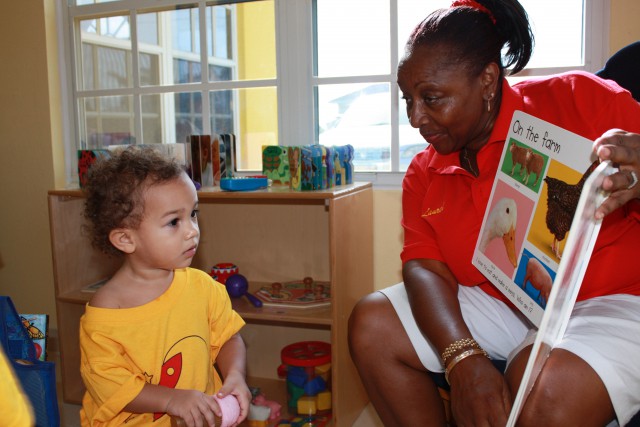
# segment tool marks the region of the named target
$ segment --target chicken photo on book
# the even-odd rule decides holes
[[[568,183],[552,176],[548,174],[544,179],[546,185],[547,195],[547,211],[545,219],[548,230],[553,236],[553,240],[551,245],[551,249],[556,256],[558,261],[561,259],[560,242],[564,240],[569,230],[571,223],[576,211],[576,209],[584,183],[593,170],[600,164],[596,160],[584,173],[577,183]]]
[[[567,167],[561,163],[551,160],[540,194],[540,201],[533,218],[528,240],[553,261],[559,263],[561,259],[563,250],[583,186],[585,181],[598,164],[597,162],[592,163],[585,171],[581,173]]]

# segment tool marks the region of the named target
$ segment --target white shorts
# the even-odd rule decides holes
[[[577,302],[570,318],[564,338],[557,346],[573,353],[587,362],[601,378],[609,394],[620,425],[625,425],[640,409],[640,365],[637,361],[637,356],[640,352],[640,297],[629,295],[610,295]],[[459,286],[458,297],[463,317],[474,338],[488,353],[491,358],[510,361],[521,349],[534,342],[535,330],[525,317],[520,313],[476,287]],[[434,372],[444,372],[439,355],[419,330],[411,312],[404,284],[400,283],[379,291],[389,299],[397,313],[422,363],[427,370]]]

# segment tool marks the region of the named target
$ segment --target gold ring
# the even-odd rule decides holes
[[[637,175],[635,171],[630,171],[632,181],[628,187],[627,188],[627,189],[631,189],[632,188],[638,183],[638,179]]]

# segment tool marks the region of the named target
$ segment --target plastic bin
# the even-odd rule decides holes
[[[11,299],[7,296],[0,296],[0,343],[11,362],[15,372],[21,383],[25,394],[29,397],[35,415],[36,427],[59,427],[60,419],[57,398],[55,370],[55,364],[51,362],[38,360],[33,342],[29,336],[20,319]]]
[[[287,394],[287,402],[290,412],[305,416],[330,414],[332,407],[331,382],[331,345],[325,342],[317,341],[306,341],[291,344],[283,348],[281,352],[282,363],[278,370],[279,377],[286,378]]]

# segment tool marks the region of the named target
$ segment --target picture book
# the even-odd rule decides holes
[[[539,328],[561,265],[570,262],[564,255],[572,233],[572,222],[577,211],[580,196],[587,180],[599,164],[592,152],[592,141],[520,111],[516,111],[513,116],[481,229],[472,262],[517,308]],[[580,280],[571,286],[580,287]],[[597,228],[592,239],[597,237]]]
[[[33,343],[34,343],[37,358],[42,361],[46,361],[46,344],[48,328],[48,314],[20,314],[20,319]]]
[[[539,328],[506,426],[515,425],[524,403],[553,347],[562,339],[588,264],[602,222],[594,218],[595,210],[608,196],[602,188],[602,179],[615,171],[609,162],[599,162],[592,153],[592,142],[575,134],[517,110],[513,117],[492,190],[473,258],[473,264]]]
[[[191,157],[192,164],[191,175],[193,180],[199,183],[204,187],[211,187],[215,185],[214,177],[211,135],[190,135]]]
[[[262,173],[272,180],[273,185],[289,185],[291,176],[290,172],[288,147],[275,145],[264,145],[262,148]]]

